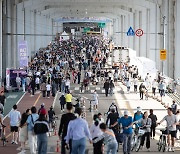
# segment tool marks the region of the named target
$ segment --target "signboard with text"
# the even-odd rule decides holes
[[[167,55],[166,51],[167,53],[166,49],[162,49],[161,51],[160,49],[160,60],[166,60],[166,56]]]
[[[27,41],[20,41],[18,44],[18,48],[19,62],[19,67],[21,68],[28,67],[28,50]]]

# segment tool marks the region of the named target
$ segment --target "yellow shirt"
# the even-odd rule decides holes
[[[70,94],[68,94],[64,97],[66,98],[66,102],[71,102],[72,100],[72,95]]]

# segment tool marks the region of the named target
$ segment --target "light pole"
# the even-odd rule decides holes
[[[163,49],[165,49],[166,48],[165,43],[166,39],[165,41],[166,38],[165,37],[166,34],[165,33],[165,22],[166,16],[163,16]],[[163,64],[164,66],[163,59],[161,63],[162,67],[162,77],[164,74],[164,68]]]

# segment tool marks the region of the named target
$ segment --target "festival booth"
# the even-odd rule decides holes
[[[67,40],[71,39],[70,38],[69,34],[64,31],[64,33],[63,31],[60,35],[60,41]]]
[[[19,76],[22,80],[23,76],[24,78],[27,77],[27,70],[19,69],[11,69],[7,68],[6,71],[6,89],[9,90],[15,90],[17,86],[16,81],[16,77]]]

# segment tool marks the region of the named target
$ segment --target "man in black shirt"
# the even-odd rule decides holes
[[[76,117],[72,112],[73,107],[72,104],[67,104],[67,113],[62,115],[60,123],[59,131],[58,134],[61,140],[61,154],[66,154],[65,145],[66,147],[65,138],[64,140],[65,136],[66,138],[67,132],[68,125],[70,121],[75,119]],[[71,141],[70,144],[70,152],[71,154],[71,149],[72,149],[71,145]]]

